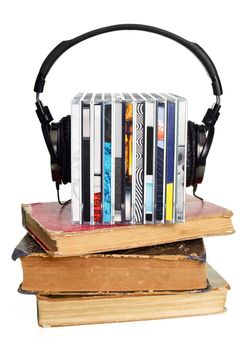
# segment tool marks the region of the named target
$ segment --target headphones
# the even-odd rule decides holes
[[[187,171],[186,186],[193,186],[193,194],[197,197],[195,194],[198,184],[202,182],[205,170],[206,160],[208,154],[213,140],[215,124],[219,116],[220,104],[220,97],[223,93],[220,79],[214,64],[205,51],[197,44],[189,41],[177,35],[162,29],[156,27],[138,24],[120,24],[101,28],[88,32],[70,40],[64,41],[57,45],[49,54],[44,61],[37,76],[34,88],[36,95],[36,112],[40,122],[45,142],[51,158],[51,164],[52,180],[56,182],[58,200],[60,204],[59,193],[59,185],[71,182],[71,116],[64,117],[58,122],[52,122],[53,118],[49,110],[48,106],[44,106],[39,98],[39,94],[43,92],[46,77],[50,69],[58,58],[66,51],[73,46],[92,37],[105,33],[122,30],[138,30],[157,34],[173,40],[184,46],[194,54],[202,64],[206,70],[212,82],[213,93],[216,97],[216,101],[214,105],[208,109],[200,125],[188,120],[187,147]]]

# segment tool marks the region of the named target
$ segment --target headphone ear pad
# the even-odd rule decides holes
[[[206,161],[206,157],[201,157],[203,151],[207,141],[206,133],[206,129],[204,125],[196,125],[197,145],[196,167],[195,176],[195,182],[198,184],[202,182],[204,176]]]
[[[59,139],[60,145],[59,150],[60,148],[61,175],[61,179],[63,184],[68,184],[66,183],[71,182],[71,117],[69,116],[65,116],[67,117],[63,117],[60,121],[60,135]]]
[[[187,161],[186,182],[186,187],[190,187],[188,186],[194,185],[195,174],[196,170],[197,148],[197,141],[196,124],[191,121],[188,121],[187,144]]]

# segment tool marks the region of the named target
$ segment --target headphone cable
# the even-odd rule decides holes
[[[57,199],[58,203],[62,206],[64,206],[71,202],[71,199],[68,200],[64,202],[61,202],[60,197],[59,191],[60,187],[60,186],[59,182],[56,182]]]
[[[193,196],[197,198],[203,202],[205,200],[203,198],[198,196],[197,194],[196,196],[196,192],[198,185],[196,184],[194,185],[193,186]]]

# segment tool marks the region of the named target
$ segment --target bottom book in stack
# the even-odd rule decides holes
[[[207,275],[208,285],[206,289],[199,290],[183,291],[130,292],[108,293],[80,293],[72,295],[47,295],[39,294],[37,297],[38,319],[39,325],[44,327],[101,323],[130,321],[154,319],[188,316],[194,316],[220,313],[224,311],[227,292],[229,285],[217,272],[207,265]]]
[[[86,255],[61,257],[49,255],[27,234],[16,248],[13,254],[13,259],[21,258],[23,270],[23,282],[18,291],[25,293],[33,293],[37,294],[38,319],[39,325],[44,327],[70,325],[128,321],[154,319],[173,317],[209,314],[223,312],[228,288],[228,283],[206,263],[206,255],[203,240],[199,239],[160,245],[149,247]]]

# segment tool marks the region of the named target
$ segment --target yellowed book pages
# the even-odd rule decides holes
[[[148,247],[93,254],[88,255],[61,257],[56,257],[48,255],[36,242],[30,235],[26,234],[15,249],[12,256],[14,260],[20,258],[23,270],[23,281],[20,291],[27,292],[42,292],[54,294],[63,292],[84,291],[120,291],[167,290],[183,290],[202,289],[207,287],[206,272],[206,265],[205,267],[206,255],[205,248],[202,239],[178,242]]]
[[[176,292],[166,292],[124,293],[90,293],[78,294],[63,296],[55,296],[37,295],[38,319],[39,325],[44,327],[101,323],[130,321],[156,319],[189,316],[204,315],[224,312],[227,292],[229,288],[228,284],[217,272],[207,265],[207,272],[209,287],[204,291],[196,290],[192,291]]]

